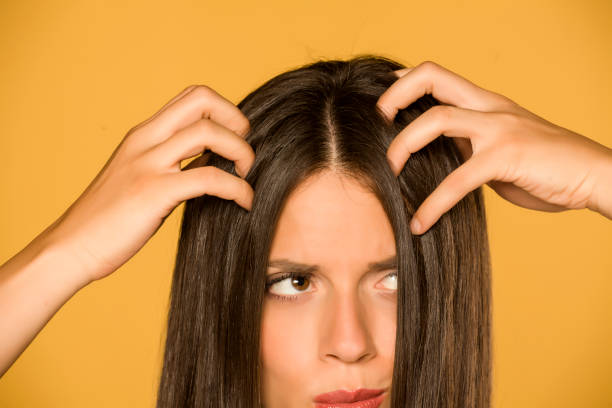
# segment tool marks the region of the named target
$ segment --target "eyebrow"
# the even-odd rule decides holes
[[[320,270],[319,265],[304,264],[288,260],[289,259],[278,259],[269,262],[267,267],[279,268],[281,272],[290,273],[300,273],[305,274],[319,272]],[[390,269],[397,269],[397,254],[381,261],[369,263],[367,268],[366,273],[370,273],[382,271]]]

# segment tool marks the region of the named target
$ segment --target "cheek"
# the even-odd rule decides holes
[[[377,345],[377,351],[380,355],[385,357],[385,360],[393,362],[395,347],[397,322],[396,321],[396,307],[394,304],[392,307],[380,308],[381,312],[377,313],[372,323],[376,326],[374,333]]]
[[[369,310],[368,317],[372,331],[372,337],[375,343],[377,356],[371,362],[373,367],[370,371],[374,374],[374,378],[381,381],[390,387],[393,379],[397,324],[396,318],[397,314],[397,302],[381,301],[378,298]],[[391,403],[390,398],[386,398],[379,408],[391,408]]]
[[[316,346],[314,320],[303,313],[298,313],[290,307],[277,305],[272,305],[268,307],[264,306],[262,318],[261,345],[261,356],[264,369],[269,373],[277,375],[288,376],[302,372],[313,362],[313,357],[316,353]]]

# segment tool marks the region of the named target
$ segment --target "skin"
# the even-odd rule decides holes
[[[389,121],[394,118],[398,110],[406,107],[423,95],[430,94],[444,104],[431,108],[414,120],[395,137],[387,151],[387,158],[395,174],[399,173],[411,154],[419,150],[440,135],[452,137],[466,162],[450,173],[416,210],[411,222],[411,231],[415,234],[423,234],[446,212],[468,193],[485,183],[503,198],[521,207],[550,212],[588,208],[612,219],[612,149],[577,133],[553,124],[523,108],[505,96],[482,88],[453,72],[431,61],[426,61],[413,68],[405,68],[394,72],[400,78],[380,96],[376,106]]]
[[[150,118],[130,130],[94,180],[66,212],[0,268],[0,376],[5,372],[66,301],[87,284],[108,276],[126,262],[150,239],[173,209],[187,199],[209,193],[234,202],[250,211],[254,192],[244,179],[254,160],[254,151],[244,139],[249,130],[248,120],[233,103],[205,85],[194,85],[183,90]],[[376,297],[372,280],[358,281],[365,264],[377,260],[393,251],[392,238],[373,199],[347,182],[342,184],[351,200],[338,194],[330,176],[303,190],[304,213],[283,218],[278,234],[289,241],[275,245],[272,260],[279,256],[321,265],[320,279],[312,279],[317,292],[301,295],[305,298],[292,304],[266,301],[263,359],[269,370],[264,373],[270,406],[281,403],[300,404],[317,394],[343,387],[385,387],[390,385],[392,303]],[[542,211],[588,208],[612,219],[612,149],[540,118],[504,96],[491,92],[428,60],[411,69],[397,70],[398,79],[379,99],[378,108],[389,120],[418,97],[429,93],[446,105],[430,109],[397,134],[386,153],[391,167],[398,175],[411,154],[441,134],[452,138],[466,160],[431,193],[414,214],[411,231],[421,235],[467,193],[485,183],[503,198],[517,205]],[[199,155],[209,149],[235,162],[237,176],[210,166],[181,168],[181,161]],[[340,225],[359,213],[364,216],[348,230],[360,232],[339,236]],[[318,214],[331,224],[304,225],[306,214]],[[375,233],[380,234],[375,248],[360,244],[358,238]],[[303,342],[294,332],[312,340],[302,348],[293,348],[296,341]],[[294,322],[296,309],[305,312],[299,317],[312,332]],[[342,202],[342,218],[330,216]],[[286,223],[293,224],[299,233],[287,234]],[[352,255],[333,260],[329,256],[332,252]],[[333,309],[335,314],[321,314],[322,304]],[[287,338],[280,335],[282,327],[292,327]],[[314,237],[327,240],[328,246],[319,245]],[[315,202],[309,194],[318,190],[319,197]],[[305,371],[291,370],[288,361]],[[294,246],[302,238],[309,246]],[[376,218],[382,224],[365,225]]]
[[[397,296],[395,269],[382,270],[367,274],[367,265],[372,262],[378,262],[396,254],[393,231],[380,203],[375,196],[354,182],[330,171],[307,180],[292,193],[281,215],[271,248],[270,260],[284,259],[319,266],[320,270],[304,282],[287,278],[271,286],[264,302],[262,322],[261,356],[263,367],[263,400],[265,408],[285,408],[312,407],[315,395],[339,389],[352,390],[359,388],[387,389],[387,397],[381,406],[389,407],[388,393],[392,382],[395,340]],[[268,277],[283,276],[277,267],[269,267]],[[279,300],[271,295],[286,296],[285,300]],[[287,300],[287,296],[295,296],[294,300]]]

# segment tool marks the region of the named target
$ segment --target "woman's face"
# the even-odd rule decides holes
[[[380,407],[389,408],[395,345],[397,295],[395,262],[374,266],[396,255],[394,235],[388,219],[376,197],[351,180],[329,171],[310,178],[291,194],[281,215],[273,241],[269,261],[268,282],[284,275],[280,260],[314,266],[311,274],[285,278],[268,287],[264,303],[262,321],[261,356],[263,368],[263,403],[266,408],[283,408],[328,407],[313,403],[317,395],[341,389],[351,391],[361,388],[384,390],[385,397]]]

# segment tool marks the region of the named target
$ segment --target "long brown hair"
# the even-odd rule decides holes
[[[260,328],[267,264],[277,222],[288,195],[306,178],[324,169],[339,172],[363,184],[379,199],[393,228],[398,259],[398,298],[396,343],[391,400],[391,407],[489,407],[491,390],[490,261],[484,204],[481,186],[467,195],[421,236],[411,235],[408,224],[417,207],[449,173],[464,162],[452,139],[440,136],[410,157],[398,178],[392,173],[385,156],[387,147],[398,132],[426,110],[440,102],[427,94],[399,112],[392,123],[388,123],[376,108],[377,98],[397,79],[392,72],[405,66],[385,57],[364,54],[351,59],[318,61],[277,75],[249,94],[237,105],[250,121],[251,129],[246,138],[257,156],[246,178],[255,193],[251,212],[231,201],[207,195],[186,201],[172,284],[164,358],[158,393],[157,407],[260,407]],[[195,160],[235,174],[234,163],[210,151]]]

